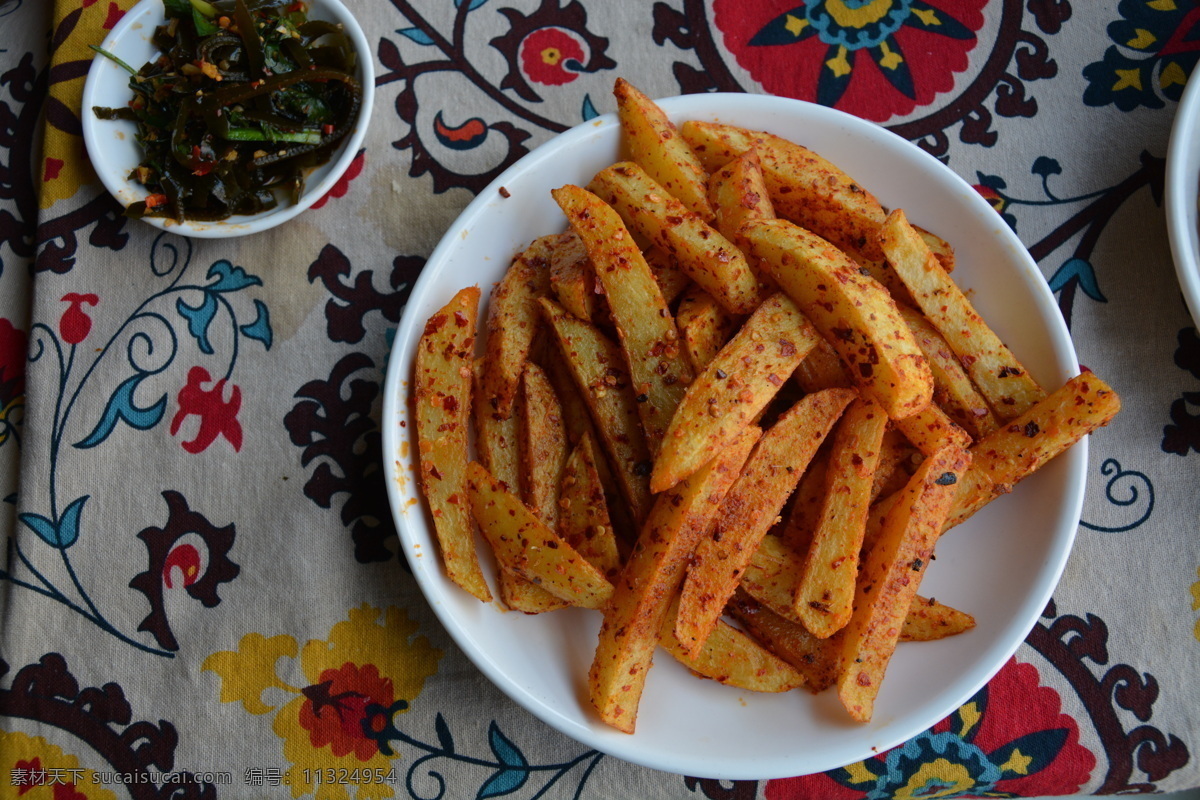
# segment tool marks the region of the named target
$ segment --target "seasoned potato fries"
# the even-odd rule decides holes
[[[1045,389],[1000,337],[976,311],[968,278],[979,275],[979,250],[950,231],[917,228],[900,206],[886,211],[870,190],[872,174],[852,176],[820,154],[770,132],[698,120],[675,125],[657,104],[624,79],[615,85],[621,153],[548,185],[550,217],[528,229],[491,292],[467,286],[429,317],[418,344],[410,389],[421,487],[446,578],[493,609],[552,615],[569,627],[589,616],[600,625],[591,651],[527,654],[572,665],[581,711],[621,732],[633,733],[655,690],[647,675],[664,652],[696,676],[787,703],[824,691],[830,708],[859,724],[890,717],[897,698],[884,676],[897,649],[938,652],[945,637],[989,635],[997,609],[975,583],[963,585],[956,543],[948,543],[942,568],[933,559],[940,538],[1084,437],[1112,420],[1121,403],[1113,389],[1090,371]],[[982,517],[961,535],[994,536],[995,522]],[[990,552],[1025,553],[1006,539],[989,541]],[[931,567],[952,582],[919,586]],[[555,623],[513,615],[542,634]]]

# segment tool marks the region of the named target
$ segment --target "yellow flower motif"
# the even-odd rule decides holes
[[[104,37],[123,14],[135,5],[137,0],[102,0],[97,2],[71,3],[54,3],[53,31],[57,40],[53,49],[52,59],[58,70],[52,70],[41,165],[36,174],[41,183],[38,194],[41,208],[45,210],[57,202],[75,195],[81,184],[95,182],[96,178],[84,151],[84,145],[78,124],[78,115],[73,121],[70,116],[93,112],[81,108],[83,87],[87,70],[75,69],[76,65],[89,63],[95,54],[88,45],[101,45]],[[66,76],[55,80],[55,74]]]
[[[40,737],[31,737],[21,732],[0,731],[0,797],[19,797],[23,800],[52,800],[56,797],[64,797],[64,788],[69,787],[74,791],[65,795],[80,800],[116,800],[116,795],[102,787],[98,775],[94,770],[82,768],[77,757],[64,751]]]
[[[425,679],[435,674],[442,654],[422,636],[415,636],[419,625],[393,606],[381,611],[366,604],[349,612],[348,619],[334,625],[325,640],[310,640],[301,649],[295,639],[287,635],[268,637],[253,632],[243,637],[236,651],[221,651],[208,656],[201,668],[221,676],[221,702],[240,702],[247,713],[262,715],[275,712],[272,729],[283,741],[283,754],[291,766],[286,775],[294,798],[313,793],[320,800],[348,800],[346,781],[322,781],[321,776],[332,774],[384,775],[390,772],[392,755],[381,753],[378,742],[363,729],[373,723],[370,708],[403,710],[421,692]],[[369,779],[358,784],[357,798],[383,798],[395,795],[392,783]],[[276,671],[279,660],[297,658],[307,686],[290,686]],[[292,696],[281,706],[273,705],[263,694],[272,689]],[[381,715],[377,722],[389,722]]]

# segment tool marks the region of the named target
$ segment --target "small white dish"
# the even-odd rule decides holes
[[[1188,82],[1176,112],[1171,132],[1167,158],[1165,182],[1165,209],[1169,241],[1179,284],[1194,322],[1200,326],[1200,219],[1197,212],[1200,207],[1200,80],[1193,79]]]
[[[623,734],[602,724],[588,704],[586,682],[601,615],[576,608],[532,617],[478,602],[450,582],[441,567],[430,516],[418,490],[416,430],[409,400],[415,350],[426,320],[461,287],[477,283],[486,296],[517,252],[536,237],[565,229],[565,222],[549,191],[570,181],[582,185],[619,156],[619,126],[611,114],[571,129],[526,156],[487,187],[449,228],[415,284],[397,333],[387,371],[382,428],[389,500],[404,552],[430,605],[455,641],[489,679],[531,712],[570,737],[613,756],[667,772],[722,779],[768,779],[825,771],[876,755],[930,727],[970,698],[1014,653],[1044,609],[1065,564],[1076,531],[1082,504],[1087,459],[1084,441],[943,538],[920,591],[975,615],[976,629],[938,642],[901,645],[885,678],[871,724],[851,723],[833,692],[756,695],[697,678],[660,649],[647,680],[634,735]],[[904,207],[913,222],[947,237],[957,249],[956,279],[972,293],[977,308],[1041,383],[1053,389],[1080,371],[1071,341],[1050,289],[1020,241],[982,197],[948,168],[912,144],[875,125],[822,106],[762,95],[700,94],[659,101],[673,120],[704,119],[770,131],[797,141],[840,165],[889,207]]]
[[[339,0],[309,0],[309,18],[340,22],[357,52],[357,77],[362,87],[362,100],[356,124],[327,162],[307,174],[304,191],[295,205],[282,200],[274,209],[255,215],[235,215],[220,221],[179,221],[158,217],[145,217],[141,220],[155,227],[175,233],[198,238],[229,238],[268,230],[300,214],[331,190],[360,150],[370,121],[374,94],[373,52],[357,20]],[[110,59],[98,53],[94,57],[85,82],[81,107],[81,120],[86,148],[96,173],[108,191],[125,207],[148,196],[148,190],[128,176],[141,161],[144,155],[135,138],[136,125],[133,121],[99,119],[91,109],[98,107],[123,108],[131,98],[128,73]],[[166,18],[162,0],[143,0],[126,13],[99,46],[137,70],[159,53],[151,41],[154,31]]]

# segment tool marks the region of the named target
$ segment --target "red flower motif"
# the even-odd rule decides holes
[[[200,420],[199,428],[194,439],[182,443],[183,448],[190,453],[195,454],[202,452],[214,442],[218,436],[224,436],[236,451],[240,451],[242,440],[242,429],[237,417],[241,402],[240,387],[233,385],[229,401],[224,400],[225,379],[218,380],[211,389],[205,390],[201,386],[210,382],[211,377],[206,369],[196,366],[189,370],[187,383],[178,394],[179,409],[173,418],[170,427],[170,435],[176,435],[185,419],[190,416],[198,416]]]
[[[60,319],[59,328],[60,334],[65,342],[73,345],[82,342],[90,332],[93,320],[83,311],[82,305],[97,306],[99,299],[96,294],[81,294],[72,292],[63,296],[61,300],[70,304]]]
[[[24,394],[25,359],[26,349],[26,336],[24,332],[13,325],[8,319],[0,318],[0,410],[6,407],[8,403]]]
[[[742,67],[770,93],[829,105],[863,118],[879,122],[908,114],[954,88],[955,76],[968,68],[970,52],[978,45],[977,34],[984,22],[981,10],[987,0],[874,0],[869,3],[851,0],[713,0],[714,25],[723,33],[723,43]]]
[[[543,28],[534,31],[521,43],[520,54],[522,70],[529,80],[545,85],[562,85],[574,81],[578,76],[578,69],[585,57],[584,49],[578,40],[562,28]],[[574,70],[568,65],[575,65]]]
[[[199,551],[192,545],[186,543],[177,546],[171,550],[164,562],[162,572],[163,581],[168,588],[174,588],[172,577],[173,571],[177,569],[182,577],[182,585],[186,587],[192,585],[200,578],[202,563]]]
[[[883,754],[825,773],[769,782],[764,793],[767,800],[878,800],[900,797],[1053,796],[1075,794],[1086,783],[1097,762],[1093,753],[1081,744],[1077,721],[1061,711],[1060,696],[1055,689],[1041,685],[1036,667],[1010,660],[991,682],[951,716],[907,742]]]
[[[341,198],[348,192],[350,183],[354,179],[361,173],[365,163],[365,150],[360,150],[348,166],[346,170],[331,189],[310,207],[317,210],[322,207],[332,198]]]
[[[369,705],[378,705],[388,709],[394,702],[394,689],[391,679],[381,675],[374,664],[361,665],[348,662],[338,669],[328,669],[321,673],[321,682],[303,689],[306,700],[300,711],[300,725],[309,732],[311,744],[317,748],[329,745],[334,755],[341,757],[352,753],[361,761],[367,761],[378,752],[378,742],[366,735],[363,727]]]

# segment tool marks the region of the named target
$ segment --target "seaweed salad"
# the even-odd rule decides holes
[[[297,0],[164,0],[166,21],[155,29],[152,40],[161,55],[136,70],[106,51],[96,49],[131,73],[129,85],[133,95],[126,108],[93,108],[99,118],[135,120],[143,158],[130,177],[149,189],[149,196],[125,209],[129,217],[153,216],[206,221],[267,211],[282,201],[297,203],[308,171],[328,161],[338,145],[353,127],[362,102],[362,87],[355,77],[356,53],[340,24],[308,18],[307,3]]]

